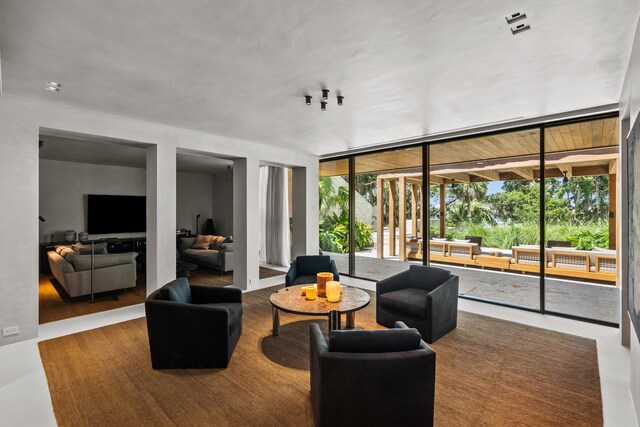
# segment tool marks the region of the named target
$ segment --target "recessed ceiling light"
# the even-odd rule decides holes
[[[60,88],[55,86],[47,86],[46,89],[47,91],[54,92],[59,92],[60,90]]]
[[[62,85],[56,82],[49,82],[49,86],[52,86],[60,88],[61,86]]]
[[[516,35],[520,33],[528,30],[531,29],[530,25],[520,24],[521,25],[517,25],[515,29],[511,27],[511,31],[513,35]]]
[[[511,24],[520,20],[525,19],[526,19],[527,16],[526,13],[517,12],[507,17],[505,17],[505,18],[508,24]]]

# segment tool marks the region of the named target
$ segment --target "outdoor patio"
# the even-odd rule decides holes
[[[432,263],[432,265],[447,269],[460,277],[459,294],[538,309],[540,300],[539,291],[540,284],[539,276],[495,271]],[[546,277],[546,310],[615,323],[619,323],[619,289],[614,286],[603,285]],[[356,255],[355,273],[357,277],[379,280],[406,270],[409,264],[422,264],[414,261],[402,262],[392,258],[379,259],[373,257]],[[348,272],[348,254],[326,253],[335,260],[340,272]]]

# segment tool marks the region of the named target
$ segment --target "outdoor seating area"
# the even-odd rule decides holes
[[[483,249],[476,243],[461,241],[448,241],[444,239],[434,238],[429,241],[430,260],[436,262],[498,269],[502,271],[508,270],[525,273],[540,273],[540,248],[536,245],[513,246],[510,252]],[[545,257],[545,274],[615,283],[617,268],[616,250],[597,248],[587,251],[578,249],[574,247],[552,247],[544,249]],[[412,238],[407,240],[406,247],[406,259],[411,260],[423,260],[422,252],[423,247],[421,238]]]

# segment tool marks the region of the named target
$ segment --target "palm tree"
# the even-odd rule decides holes
[[[470,221],[472,214],[472,202],[476,201],[477,202],[484,200],[487,194],[488,186],[486,182],[477,182],[475,183],[467,183],[451,185],[449,188],[449,193],[448,198],[451,200],[459,200],[465,204],[467,217]]]

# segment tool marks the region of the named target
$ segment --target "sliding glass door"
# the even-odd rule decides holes
[[[619,293],[618,283],[619,257],[617,237],[620,221],[616,206],[618,189],[618,118],[611,114],[578,121],[569,121],[384,150],[321,162],[320,195],[320,247],[335,258],[342,273],[372,280],[379,280],[407,269],[411,263],[432,265],[448,269],[460,277],[460,296],[494,303],[610,324],[618,323]]]
[[[540,307],[540,281],[539,277],[540,259],[539,237],[540,233],[539,184],[535,178],[539,170],[540,156],[540,133],[538,129],[529,129],[516,132],[502,133],[484,137],[476,137],[432,145],[430,149],[430,181],[433,189],[431,198],[438,221],[432,227],[432,235],[428,246],[431,265],[447,268],[460,277],[460,295],[472,298],[535,309]]]

